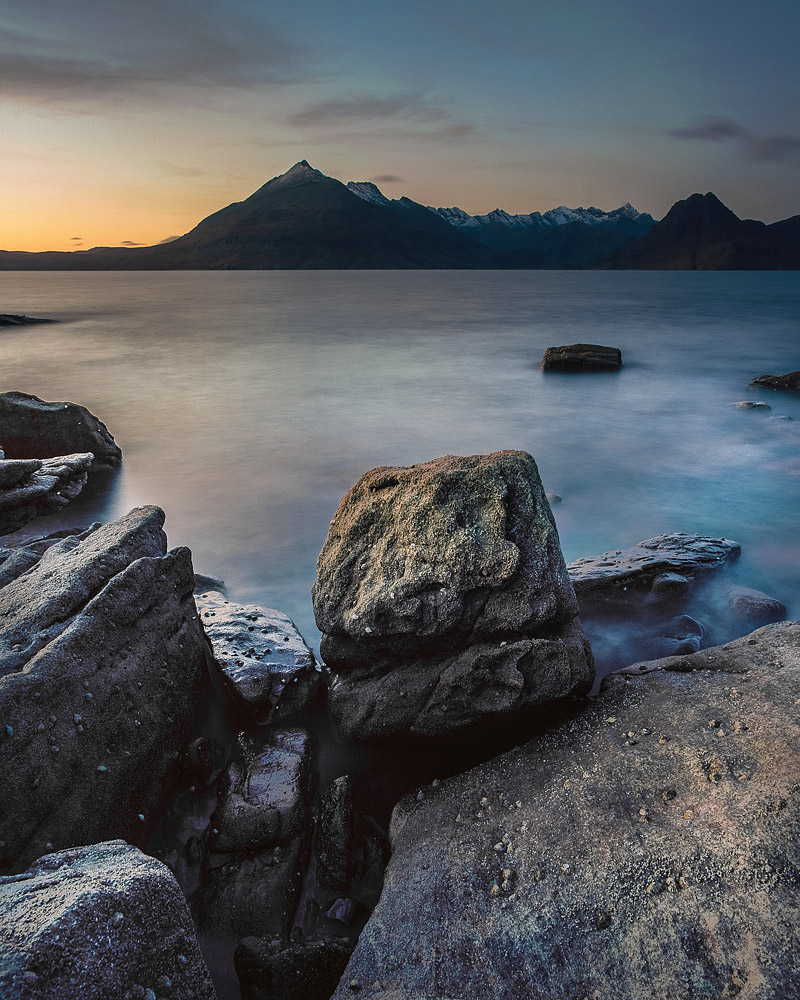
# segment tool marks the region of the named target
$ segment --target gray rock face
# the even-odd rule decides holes
[[[4,450],[7,458],[50,458],[80,452],[91,452],[94,456],[96,466],[117,466],[123,455],[105,425],[86,408],[77,404],[62,402],[46,402],[35,396],[19,392],[0,393],[0,445]]]
[[[338,731],[349,739],[379,741],[403,736],[433,738],[466,731],[476,723],[515,714],[590,687],[593,677],[591,650],[577,619],[545,638],[478,643],[461,652],[426,658],[410,658],[372,672],[348,671],[333,677],[329,694],[329,711]]]
[[[203,927],[210,933],[221,931],[235,936],[286,937],[302,869],[309,848],[310,830],[307,820],[312,794],[310,743],[303,730],[293,729],[266,734],[241,735],[238,756],[226,771],[222,801],[212,817],[201,882],[200,916]]]
[[[762,386],[773,389],[800,392],[800,370],[778,376],[770,375],[762,375],[751,380],[750,385]]]
[[[622,365],[622,359],[620,349],[599,345],[583,344],[566,345],[547,348],[540,363],[540,368],[544,370],[577,372],[584,371],[615,371],[620,369]]]
[[[47,549],[58,543],[75,546],[85,537],[100,526],[98,521],[82,532],[78,529],[68,529],[48,535],[24,540],[17,545],[0,546],[0,587],[4,586],[36,564]],[[64,542],[68,537],[71,542]]]
[[[71,1000],[78,997],[111,998],[158,996],[184,1000],[213,1000],[215,993],[196,940],[187,904],[174,877],[164,865],[119,840],[68,850],[42,857],[21,875],[0,878],[0,994],[6,1000]]]
[[[785,620],[787,613],[787,608],[781,601],[758,590],[744,587],[731,587],[727,594],[728,606],[740,620],[754,624],[763,624]]]
[[[740,555],[741,549],[738,543],[727,539],[680,533],[673,533],[656,536],[628,549],[608,552],[596,557],[580,558],[570,563],[567,568],[580,603],[598,601],[629,601],[633,598],[647,596],[655,584],[657,598],[659,590],[669,590],[669,580],[664,581],[664,574],[675,574],[691,580],[720,568]],[[678,589],[683,585],[674,581]]]
[[[556,527],[531,455],[508,450],[484,456],[445,457],[416,466],[376,468],[361,478],[340,503],[318,562],[313,598],[323,658],[339,675],[331,687],[331,710],[351,738],[370,739],[400,735],[437,735],[467,726],[487,713],[501,714],[539,703],[542,692],[561,697],[591,684],[594,666],[576,619],[577,603],[563,561]],[[538,653],[543,675],[556,666],[556,673],[535,678]]]
[[[38,516],[58,511],[80,493],[86,483],[89,469],[93,461],[93,454],[86,453],[67,455],[48,459],[0,460],[0,536],[17,530]]]
[[[352,981],[363,999],[485,997],[503,1000],[606,996],[709,1000],[732,995],[772,998],[800,995],[800,926],[797,920],[797,887],[800,876],[800,724],[795,703],[800,696],[800,622],[769,626],[725,646],[636,666],[609,678],[601,695],[524,746],[400,802],[392,819],[392,854],[381,898],[334,995],[337,1000],[352,996]]]
[[[2,869],[20,868],[46,850],[122,835],[141,841],[149,827],[151,813],[174,773],[179,750],[189,739],[197,699],[208,696],[207,647],[192,598],[193,576],[190,552],[186,548],[166,552],[162,510],[145,506],[110,524],[53,542],[29,570],[0,588],[0,800],[15,804],[0,815]]]
[[[212,644],[214,656],[233,695],[240,706],[262,723],[284,718],[304,708],[319,686],[322,674],[316,669],[313,654],[291,620],[279,611],[253,606],[240,605],[227,600],[222,593],[211,591],[197,595],[196,600],[205,631]]]

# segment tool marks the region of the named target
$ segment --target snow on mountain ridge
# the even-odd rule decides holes
[[[351,192],[366,201],[380,205],[388,205],[390,202],[375,184],[369,181],[361,182],[349,181],[346,186]]]
[[[563,205],[543,213],[537,212],[526,214],[511,214],[499,208],[487,214],[474,216],[457,207],[446,208],[426,207],[458,228],[471,228],[484,225],[499,224],[515,229],[530,228],[536,226],[555,227],[574,222],[581,222],[588,225],[601,227],[612,226],[623,217],[633,220],[650,220],[650,215],[638,212],[629,202],[609,213],[595,207],[571,209]]]

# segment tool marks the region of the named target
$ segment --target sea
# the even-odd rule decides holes
[[[310,595],[317,557],[342,494],[369,468],[518,448],[534,455],[546,490],[563,498],[553,508],[566,560],[625,548],[663,532],[688,532],[727,537],[741,543],[742,557],[727,572],[731,582],[762,590],[785,603],[789,617],[800,617],[800,395],[747,387],[753,376],[800,369],[800,276],[793,272],[414,271],[176,272],[0,273],[0,311],[52,318],[53,324],[0,329],[0,388],[82,403],[106,423],[125,454],[120,473],[99,478],[62,514],[29,524],[24,536],[115,518],[143,503],[164,508],[169,544],[190,546],[196,571],[224,579],[232,600],[280,609],[293,619],[311,646],[319,644]],[[625,366],[617,373],[545,374],[538,366],[546,347],[580,342],[620,347]],[[642,651],[607,632],[591,634],[603,671],[633,660]],[[711,621],[704,644],[731,639],[737,625]],[[765,401],[771,410],[741,409],[736,402]]]

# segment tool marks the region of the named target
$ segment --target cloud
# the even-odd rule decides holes
[[[715,116],[707,116],[690,125],[671,130],[667,134],[674,138],[690,140],[705,140],[715,142],[720,142],[745,135],[745,130],[735,122],[727,118]]]
[[[130,247],[136,247],[144,245],[144,244],[128,240],[124,240],[126,241],[121,241],[120,245]]]
[[[222,88],[250,89],[265,84],[281,84],[313,76],[307,65],[312,61],[304,47],[255,14],[242,0],[232,0],[224,7],[206,0],[139,0],[135,3],[110,3],[105,0],[75,0],[58,7],[49,0],[30,0],[24,5],[12,0],[0,34],[0,87],[6,98],[62,104],[113,99],[131,101],[164,96],[186,88],[207,92]]]
[[[794,162],[800,165],[800,135],[792,134],[772,134],[774,135],[748,137],[745,144],[746,155],[752,160],[768,162]]]
[[[74,242],[81,242],[83,241],[83,237],[81,236],[74,236],[69,239]]]
[[[379,185],[382,184],[403,182],[404,178],[393,174],[380,174],[370,178],[371,182]]]
[[[389,126],[395,135],[398,129],[403,129],[417,137],[441,137],[458,138],[469,134],[475,127],[467,123],[452,121],[450,112],[444,107],[429,102],[422,93],[406,93],[387,97],[359,96],[314,103],[287,116],[287,123],[296,127],[358,127],[368,124],[374,137],[376,127]]]
[[[751,133],[738,123],[723,117],[708,116],[688,126],[671,130],[667,134],[672,137],[684,140],[703,140],[717,142],[734,140],[738,143],[740,155],[744,158],[753,161],[773,163],[787,163],[800,166],[800,135],[793,133],[775,133],[767,135],[758,135]]]
[[[169,243],[179,238],[179,235],[174,235],[163,239],[159,241],[158,245],[161,245]]]

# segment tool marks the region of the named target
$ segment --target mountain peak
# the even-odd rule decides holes
[[[276,189],[310,182],[314,183],[329,178],[320,171],[309,164],[307,160],[303,159],[294,164],[291,168],[284,173],[273,178],[264,185],[261,190],[269,189],[270,193]]]

